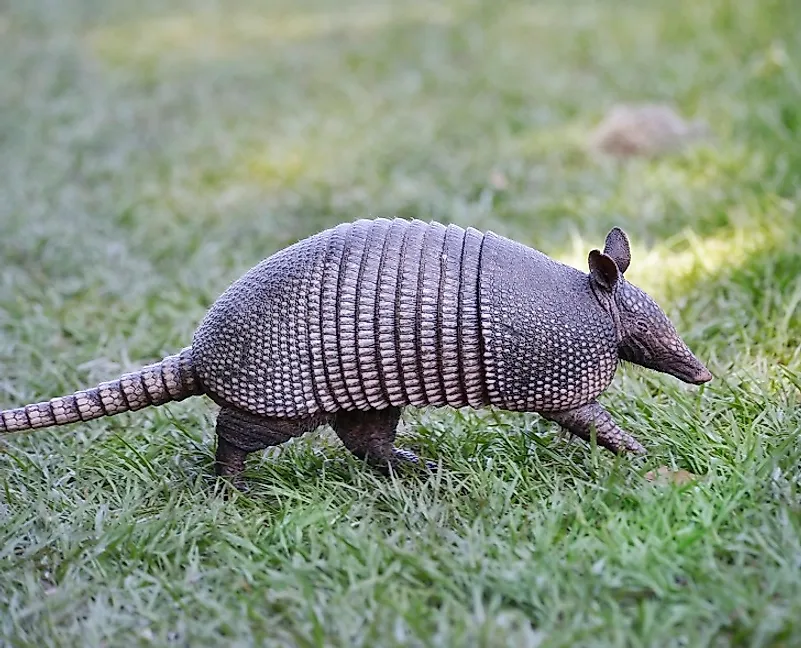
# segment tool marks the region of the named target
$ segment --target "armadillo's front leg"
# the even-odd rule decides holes
[[[560,412],[554,412],[542,413],[542,416],[557,423],[573,434],[587,441],[591,440],[591,434],[593,427],[596,432],[597,443],[617,454],[624,452],[632,452],[638,454],[643,454],[647,451],[635,438],[618,426],[607,411],[596,401],[577,408]]]
[[[383,472],[387,472],[390,467],[396,468],[405,463],[420,465],[432,470],[436,470],[436,464],[419,459],[413,452],[394,447],[396,429],[400,416],[400,409],[392,407],[380,410],[360,411],[343,411],[338,413],[333,423],[333,427],[345,446],[356,456],[367,461]]]

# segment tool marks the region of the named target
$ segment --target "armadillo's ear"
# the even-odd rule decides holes
[[[629,241],[624,231],[618,227],[614,227],[608,234],[605,241],[604,254],[610,256],[615,262],[621,274],[625,273],[630,264],[631,256]]]
[[[602,289],[611,292],[621,276],[615,261],[611,256],[594,249],[589,254],[588,261],[590,272],[590,278]]]

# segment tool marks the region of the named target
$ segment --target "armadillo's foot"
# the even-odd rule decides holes
[[[393,450],[395,461],[392,466],[402,465],[403,463],[419,467],[424,468],[431,472],[436,472],[439,466],[434,462],[420,459],[415,453],[409,450],[394,448]]]
[[[589,442],[594,428],[598,444],[617,454],[628,452],[636,454],[646,454],[645,448],[631,435],[617,426],[608,412],[597,401],[571,410],[542,413],[543,417],[557,423],[573,434]]]
[[[356,411],[342,411],[337,414],[333,422],[333,428],[347,449],[358,458],[366,461],[372,466],[384,474],[388,474],[391,468],[398,468],[402,464],[411,462],[413,454],[393,447],[396,429],[400,416],[400,408],[391,407],[380,410]]]
[[[222,438],[218,438],[215,462],[215,471],[218,477],[230,477],[239,475],[244,471],[245,461],[248,453],[245,451],[233,445]]]
[[[243,474],[247,452],[233,445],[222,438],[218,437],[217,447],[215,459],[215,472],[217,476],[223,478],[238,490],[243,492],[247,489]]]

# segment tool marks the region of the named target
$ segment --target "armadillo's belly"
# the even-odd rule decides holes
[[[266,259],[233,284],[210,309],[193,340],[193,359],[205,389],[228,403],[254,413],[279,417],[300,417],[317,412],[411,405],[486,405],[478,306],[478,272],[483,235],[476,230],[416,221],[376,219],[344,224],[306,239]]]

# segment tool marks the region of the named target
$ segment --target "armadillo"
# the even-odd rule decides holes
[[[618,227],[607,234],[603,252],[595,248],[588,254],[588,274],[552,259],[542,252],[489,231],[415,220],[378,218],[341,224],[294,243],[265,259],[231,284],[210,308],[186,348],[140,370],[71,395],[0,412],[0,433],[81,422],[205,394],[218,404],[216,474],[238,480],[249,453],[280,444],[324,424],[330,424],[349,451],[385,471],[408,463],[432,467],[409,451],[395,447],[396,429],[403,406],[493,407],[514,412],[535,412],[586,441],[591,439],[615,453],[644,453],[643,445],[619,427],[597,399],[607,389],[621,360],[666,373],[690,384],[701,384],[713,379],[707,368],[694,356],[655,301],[624,278],[631,256],[627,235]]]

